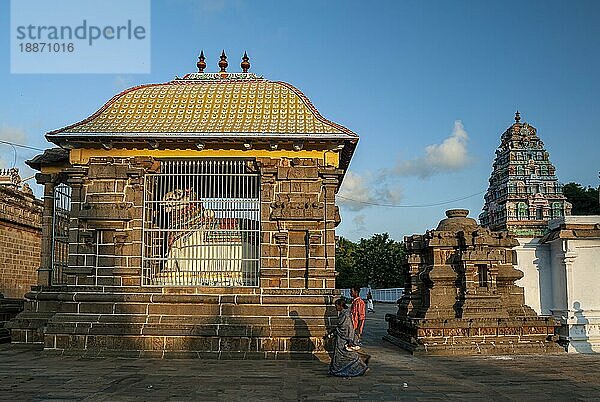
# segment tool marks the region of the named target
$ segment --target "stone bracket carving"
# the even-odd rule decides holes
[[[334,212],[334,227],[337,227],[341,222],[341,217],[339,209],[339,208],[336,204]]]
[[[277,173],[277,177],[279,180],[290,179],[303,179],[305,180],[310,179],[314,179],[318,178],[318,167],[307,167],[303,166],[301,167],[278,167]]]
[[[322,233],[319,231],[310,231],[308,235],[308,239],[309,246],[313,251],[317,246],[322,244]]]
[[[284,195],[278,194],[275,201],[271,205],[271,212],[270,216],[272,220],[322,220],[324,217],[324,203],[318,201],[316,194],[286,194]]]
[[[95,234],[91,231],[82,230],[80,233],[81,239],[85,246],[90,247],[93,245],[94,235]]]
[[[276,243],[277,245],[282,246],[287,245],[289,240],[288,237],[288,233],[286,232],[278,232],[273,235]]]

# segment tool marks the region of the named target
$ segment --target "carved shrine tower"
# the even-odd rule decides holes
[[[434,230],[429,230],[423,235],[405,236],[406,254],[402,267],[405,280],[404,294],[398,302],[399,308],[397,314],[387,314],[385,319],[390,324],[385,339],[415,354],[444,355],[472,355],[483,354],[492,355],[515,354],[560,353],[561,349],[556,342],[556,321],[550,316],[539,316],[525,303],[524,290],[514,282],[523,277],[523,273],[514,267],[512,248],[518,244],[515,238],[506,231],[492,231],[478,225],[474,219],[468,217],[468,210],[456,209],[446,211],[447,218],[442,220]]]
[[[495,230],[507,230],[516,236],[534,237],[543,235],[549,220],[571,214],[571,204],[567,202],[562,192],[562,185],[557,180],[554,167],[549,160],[549,155],[537,134],[537,129],[525,122],[521,123],[521,117],[517,110],[514,122],[501,136],[501,143],[496,152],[492,173],[489,181],[490,185],[485,196],[485,204],[479,218],[482,226]]]

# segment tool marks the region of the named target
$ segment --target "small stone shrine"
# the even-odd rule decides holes
[[[399,301],[398,314],[385,316],[389,326],[386,339],[416,354],[447,355],[557,353],[563,350],[555,341],[555,330],[558,325],[552,317],[539,317],[531,308],[524,304],[524,290],[514,283],[524,274],[513,267],[512,247],[517,243],[507,231],[493,232],[478,225],[475,220],[467,217],[468,210],[457,209],[446,211],[447,218],[442,220],[436,229],[423,234],[405,237],[407,255],[403,268],[405,279],[405,294]]]
[[[30,160],[28,165],[40,171],[35,178],[44,186],[42,257],[37,286],[27,294],[26,310],[10,323],[14,342],[43,343],[47,352],[94,356],[114,354],[132,356],[232,358],[300,358],[327,357],[323,337],[336,315],[332,303],[335,296],[335,228],[340,220],[335,198],[359,138],[350,130],[323,118],[303,93],[288,83],[268,80],[249,71],[250,61],[244,53],[240,72],[229,73],[225,51],[218,60],[219,72],[207,73],[204,53],[197,60],[198,71],[166,83],[135,86],[116,95],[94,114],[77,123],[48,133],[45,137],[57,146]]]

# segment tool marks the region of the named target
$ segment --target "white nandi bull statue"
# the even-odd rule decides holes
[[[175,275],[178,281],[191,279],[195,284],[204,285],[236,285],[241,278],[242,245],[240,238],[235,242],[230,241],[237,236],[221,236],[217,234],[219,229],[223,230],[223,219],[216,218],[213,210],[204,208],[202,203],[191,189],[176,189],[165,194],[163,198],[163,210],[170,220],[166,257],[163,273],[169,277]]]

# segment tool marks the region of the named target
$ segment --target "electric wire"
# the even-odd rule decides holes
[[[12,148],[14,156],[12,167],[12,168],[16,168],[15,167],[17,163],[17,152],[16,148],[13,144],[9,144]]]
[[[44,151],[44,149],[34,147],[26,145],[16,143],[8,141],[2,140],[0,140],[0,144],[1,143],[13,146],[14,147],[19,147],[33,150],[40,151]]]
[[[415,205],[386,204],[366,201],[356,200],[345,196],[337,195],[337,199],[338,198],[348,201],[373,206],[393,208],[422,208],[438,206],[444,205],[463,200],[477,196],[485,193],[485,190],[469,195],[457,198],[450,200],[435,202],[435,203]]]
[[[423,208],[439,206],[444,205],[463,200],[477,196],[483,194],[485,190],[469,195],[449,200],[432,203],[428,204],[412,205],[388,204],[379,203],[366,201],[362,201],[339,195],[336,197],[344,200],[361,204],[373,206],[393,208]],[[0,140],[0,143],[9,145],[12,147],[15,154],[15,161],[13,164],[13,168],[16,163],[16,151],[15,147],[19,147],[39,151],[44,151],[44,149],[39,148],[3,140]]]

